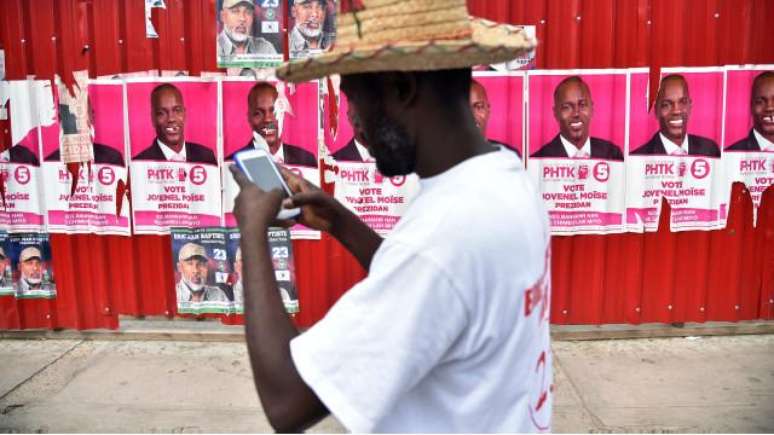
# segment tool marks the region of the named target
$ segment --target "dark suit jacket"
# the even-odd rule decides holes
[[[332,154],[332,157],[337,161],[344,161],[363,162],[360,154],[358,150],[353,137],[346,145]]]
[[[610,160],[619,161],[623,161],[623,155],[619,147],[608,141],[598,138],[590,137],[591,154],[590,158]],[[530,157],[569,157],[562,143],[559,135],[556,135],[550,142],[546,144]]]
[[[760,146],[757,141],[752,129],[751,129],[748,136],[736,142],[730,146],[725,149],[728,151],[759,151],[761,150]]]
[[[694,156],[720,157],[720,150],[717,144],[711,139],[689,134],[688,137],[689,155]],[[630,155],[667,155],[666,150],[661,140],[658,132],[656,132],[649,142],[631,152]]]
[[[501,142],[494,140],[490,139],[486,139],[490,144],[502,147],[506,149],[514,152],[521,159],[521,155],[519,151]]]
[[[285,164],[317,167],[317,160],[311,152],[297,146],[291,144],[283,143],[283,161]],[[255,149],[252,139],[244,146],[226,157],[226,160],[233,160],[234,155],[239,152],[246,150]]]
[[[186,161],[189,163],[201,163],[217,165],[217,160],[213,151],[199,144],[185,141],[186,153]],[[138,154],[132,159],[136,160],[145,160],[166,161],[166,158],[156,139],[158,138],[154,138],[153,143],[147,148]]]
[[[94,157],[94,162],[98,164],[109,164],[121,166],[123,167],[125,164],[124,160],[120,152],[106,145],[97,143],[93,143]],[[60,161],[60,150],[58,149],[43,159],[48,162],[53,161]]]
[[[36,155],[26,147],[22,145],[14,145],[9,150],[9,161],[13,163],[19,163],[28,164],[36,166],[39,166],[39,161]]]

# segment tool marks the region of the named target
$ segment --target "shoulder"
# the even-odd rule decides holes
[[[754,141],[754,136],[751,132],[748,136],[742,139],[735,142],[730,146],[726,148],[726,150],[735,151],[755,151],[759,150],[758,144]]]
[[[225,160],[233,160],[235,155],[240,152],[251,149],[254,149],[254,147],[251,140],[251,142],[249,142],[244,146],[234,151],[225,158]]]
[[[201,163],[206,163],[217,164],[214,152],[210,149],[200,144],[192,142],[186,142],[187,153],[191,154],[187,157],[189,161],[195,161]]]
[[[533,157],[554,157],[563,156],[564,154],[559,136],[558,135],[549,142],[545,144],[536,152],[531,155]]]
[[[690,154],[700,155],[712,157],[720,157],[720,152],[719,147],[715,141],[705,137],[689,134],[689,148]]]
[[[124,166],[124,160],[120,152],[104,144],[94,143],[93,145],[94,155],[94,159],[95,163],[99,163],[119,165]]]
[[[154,141],[152,144],[133,157],[134,160],[151,160],[157,158],[159,154],[163,154],[158,146],[158,144]]]
[[[276,48],[271,42],[266,39],[262,37],[253,37],[253,46],[256,53],[263,54],[276,54],[277,52]]]
[[[23,163],[27,164],[38,165],[39,163],[37,156],[31,151],[22,145],[15,145],[10,148],[9,153],[10,161],[16,163]]]
[[[317,166],[317,160],[313,153],[298,146],[286,143],[283,144],[286,163],[293,164],[297,164],[307,166]]]
[[[612,160],[623,160],[623,154],[620,148],[613,143],[604,139],[592,137],[590,140],[592,148],[592,157],[599,157]]]
[[[634,150],[629,153],[635,155],[642,155],[655,154],[656,145],[661,143],[658,137],[658,131],[649,141]]]

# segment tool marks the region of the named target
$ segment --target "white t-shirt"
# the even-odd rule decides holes
[[[421,180],[421,190],[389,237],[383,242],[373,258],[368,277],[349,290],[321,321],[291,342],[292,358],[301,376],[334,415],[352,432],[533,432],[550,430],[552,369],[549,341],[550,276],[547,272],[549,242],[548,219],[538,193],[513,152],[501,150],[472,158],[437,176]]]

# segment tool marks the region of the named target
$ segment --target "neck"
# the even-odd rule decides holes
[[[666,137],[675,144],[679,146],[682,146],[682,144],[685,138],[685,135],[678,136],[674,136],[664,135]]]
[[[576,140],[568,139],[569,142],[574,145],[577,149],[581,149],[585,144],[589,136],[585,136],[581,138]]]
[[[465,101],[459,101],[455,110],[430,112],[427,123],[423,123],[423,127],[419,132],[417,144],[417,158],[415,171],[420,178],[432,177],[441,173],[472,157],[496,150],[482,135],[473,118]]]
[[[282,143],[282,142],[278,140],[271,144],[267,144],[269,145],[269,149],[272,155],[273,154],[277,153],[277,152],[280,147]]]

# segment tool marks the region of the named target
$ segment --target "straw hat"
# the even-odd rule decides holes
[[[286,62],[277,69],[277,76],[287,81],[298,82],[322,77],[332,74],[344,74],[398,70],[405,71],[451,69],[469,67],[473,65],[499,63],[511,60],[535,47],[536,42],[528,37],[522,27],[495,23],[469,15],[465,0],[338,0],[340,10],[337,16],[337,40],[332,50],[312,58]]]

